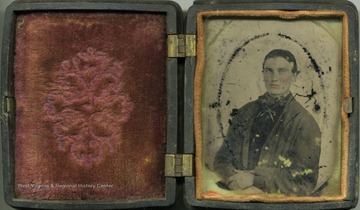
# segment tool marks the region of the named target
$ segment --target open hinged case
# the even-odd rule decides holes
[[[189,10],[184,25],[183,15],[177,4],[167,1],[50,1],[23,0],[14,2],[6,10],[1,73],[1,132],[3,151],[5,200],[13,207],[49,209],[126,209],[148,207],[171,209],[198,208],[231,209],[348,209],[356,206],[358,191],[358,151],[359,127],[358,20],[357,9],[349,2],[340,0],[212,1],[197,1]]]

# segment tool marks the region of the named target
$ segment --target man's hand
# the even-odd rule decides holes
[[[234,190],[242,190],[249,187],[253,185],[254,181],[254,176],[253,171],[239,170],[238,169],[234,175],[229,177],[226,181],[227,186],[231,189]]]

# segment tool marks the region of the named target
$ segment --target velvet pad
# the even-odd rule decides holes
[[[65,200],[109,200],[163,198],[165,194],[164,161],[166,145],[167,106],[166,89],[166,18],[165,14],[149,13],[58,13],[37,12],[21,14],[17,18],[15,68],[16,126],[15,149],[15,190],[17,198],[26,199]]]

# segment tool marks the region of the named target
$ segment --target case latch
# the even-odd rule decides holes
[[[5,105],[4,109],[6,110],[3,110],[7,113],[15,113],[16,106],[15,103],[15,98],[13,97],[5,97],[5,102],[4,106]]]
[[[174,58],[183,57],[195,57],[196,55],[196,35],[189,35],[182,34],[178,35],[168,35],[167,43],[168,45],[168,57],[176,57]]]
[[[168,177],[184,177],[193,176],[194,174],[194,158],[192,154],[166,154],[165,161],[165,176]]]
[[[343,109],[345,113],[350,114],[353,112],[353,98],[351,97],[347,98],[345,98],[343,102]]]

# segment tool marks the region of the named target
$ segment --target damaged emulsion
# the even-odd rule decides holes
[[[236,48],[234,52],[231,56],[228,62],[224,72],[222,75],[220,83],[218,90],[217,97],[217,102],[215,102],[209,105],[210,108],[217,108],[217,120],[221,130],[221,134],[224,138],[225,136],[223,125],[221,121],[222,117],[221,112],[219,108],[220,108],[222,104],[221,99],[222,91],[225,79],[227,74],[229,70],[229,66],[231,63],[235,58],[241,51],[244,51],[244,47],[250,43],[251,42],[258,39],[269,35],[269,33],[263,33],[265,34],[257,35],[244,42],[240,47]],[[226,103],[226,105],[229,105],[230,103],[229,99]]]
[[[312,88],[311,87],[311,92],[309,94],[305,95],[303,95],[296,93],[296,97],[297,96],[309,98],[308,99],[305,103],[309,102],[310,100],[314,99],[314,105],[313,110],[316,112],[320,110],[321,108],[314,96],[318,93]]]
[[[209,108],[216,108],[220,106],[220,103],[218,102],[213,102],[215,103],[211,103],[209,106]]]
[[[315,70],[319,77],[321,77],[321,75],[324,75],[324,71],[321,68],[317,63],[315,59],[313,58],[311,54],[306,47],[305,47],[296,40],[293,39],[289,36],[284,34],[279,33],[278,36],[281,36],[279,37],[284,38],[292,41],[298,44],[303,50],[307,55],[311,62]]]
[[[231,119],[237,115],[239,111],[238,109],[232,109],[232,112],[230,114],[231,117],[228,122],[230,126],[231,124],[232,126],[232,120]]]
[[[301,44],[296,40],[287,35],[279,33],[278,35],[279,37],[287,39],[294,42],[300,46],[309,59],[315,71],[320,79],[320,85],[322,90],[325,90],[325,86],[323,81],[321,77],[326,73],[322,70],[322,69],[318,64],[311,54],[308,49]],[[314,103],[313,111],[317,112],[318,111],[321,109],[320,105],[318,104],[316,99],[314,97],[316,93],[312,87],[310,94],[304,95],[297,94],[297,95],[303,97],[307,97],[309,100],[307,102],[314,98]],[[324,110],[324,118],[326,118],[327,117],[326,110]],[[330,67],[328,68],[329,72],[332,72],[332,67]],[[324,94],[324,101],[326,101],[326,98]]]
[[[217,101],[209,105],[210,108],[217,109],[217,121],[220,128],[221,133],[222,137],[225,137],[224,127],[222,121],[221,122],[222,116],[220,109],[222,105],[221,99],[222,91],[225,79],[230,68],[229,67],[231,63],[235,58],[241,51],[244,51],[244,47],[250,43],[251,42],[258,39],[269,35],[269,33],[265,33],[263,34],[254,36],[248,40],[234,51],[229,60],[227,63],[225,70],[222,75],[219,86],[217,96]],[[231,149],[229,145],[227,145],[230,152],[233,157],[235,162],[239,162],[239,160],[237,160],[235,155],[233,154],[233,150]],[[226,101],[226,105],[230,105],[230,100]],[[232,122],[230,119],[228,122],[230,125]],[[233,111],[232,115],[236,115],[235,112]]]

